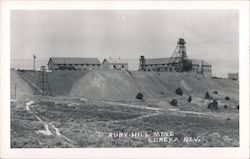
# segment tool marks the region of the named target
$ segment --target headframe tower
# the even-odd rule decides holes
[[[186,72],[190,70],[191,68],[191,61],[188,60],[188,57],[186,51],[186,43],[184,39],[185,38],[179,38],[177,45],[172,55],[167,64],[167,71],[184,72]]]

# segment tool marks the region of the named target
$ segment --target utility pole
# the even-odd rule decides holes
[[[201,68],[201,74],[203,75],[204,70],[203,69],[203,61],[202,59]]]
[[[33,58],[33,70],[35,73],[35,65],[36,55],[34,53]]]
[[[15,85],[15,100],[16,98],[16,83]]]

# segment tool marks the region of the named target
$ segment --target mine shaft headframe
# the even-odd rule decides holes
[[[37,88],[35,92],[35,95],[41,95],[46,96],[44,95],[52,96],[52,95],[49,84],[48,75],[46,69],[46,67],[45,66],[41,66],[40,68],[37,84]]]
[[[186,47],[186,43],[184,39],[183,38],[179,38],[178,43],[177,41],[177,45],[172,55],[167,64],[167,70],[170,71],[182,72],[188,69],[184,68],[185,66],[185,61],[187,60]]]
[[[181,58],[183,58],[187,57],[186,50],[186,43],[184,39],[183,38],[179,38],[177,46],[178,46],[178,50]]]
[[[140,60],[139,71],[146,71],[145,62],[145,57],[144,56],[140,56]]]

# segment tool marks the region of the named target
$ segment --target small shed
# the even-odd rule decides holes
[[[238,80],[239,76],[238,78],[238,73],[228,73],[228,78],[234,80]]]
[[[102,62],[102,67],[103,69],[118,70],[128,70],[128,62],[126,60],[122,59],[118,58],[120,59],[114,59],[108,58],[110,59],[104,59],[103,64]]]

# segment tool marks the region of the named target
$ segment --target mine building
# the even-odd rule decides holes
[[[149,71],[170,72],[177,72],[178,66],[177,68],[177,64],[175,64],[171,67],[167,67],[169,66],[169,62],[170,58],[152,58],[150,59],[145,59],[145,71]],[[191,67],[189,71],[190,72],[201,73],[203,70],[203,73],[210,74],[212,73],[211,65],[206,62],[202,60],[192,59],[190,59],[189,62],[191,62]]]
[[[120,59],[114,59],[108,58],[110,59],[104,59],[103,64],[102,62],[102,67],[103,69],[118,70],[128,70],[128,62],[126,60],[122,59],[118,58]]]
[[[96,68],[100,68],[101,66],[101,65],[100,61],[96,58],[80,58],[62,57],[51,57],[49,60],[48,65],[48,69],[52,71],[61,70],[91,70]]]
[[[199,73],[208,76],[212,76],[212,66],[205,61],[204,60],[190,59],[188,57],[186,51],[186,43],[184,39],[183,38],[179,38],[177,45],[171,57],[169,58],[152,58],[148,59],[143,56],[140,57],[140,62],[139,71],[150,71],[169,72],[190,72]]]
[[[238,80],[238,73],[228,73],[228,78],[234,80]]]

